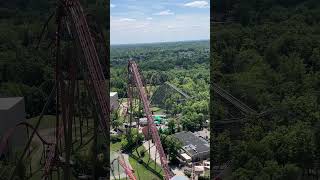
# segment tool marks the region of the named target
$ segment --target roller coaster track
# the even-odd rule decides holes
[[[3,155],[7,147],[8,143],[7,143],[12,136],[19,127],[24,126],[27,128],[29,128],[35,131],[35,133],[39,139],[40,139],[42,143],[48,145],[52,145],[53,143],[48,142],[40,136],[39,132],[30,124],[26,122],[22,122],[18,124],[15,127],[8,130],[6,132],[1,140],[0,145],[0,157],[2,153]]]
[[[166,99],[163,97],[165,93],[166,94],[170,94],[170,92],[174,92],[177,93],[183,97],[179,100],[184,100],[192,98],[187,94],[184,92],[179,88],[172,84],[168,82],[165,82],[161,85],[160,85],[152,95],[150,98],[150,103],[160,103],[159,101],[159,97],[162,100]]]
[[[70,159],[70,147],[72,143],[72,127],[74,88],[74,83],[76,79],[75,74],[75,68],[71,65],[69,69],[70,82],[67,87],[69,92],[66,95],[63,89],[66,85],[64,80],[56,75],[56,83],[41,114],[36,126],[34,127],[27,123],[20,123],[15,127],[9,130],[2,139],[0,146],[0,154],[3,153],[6,148],[8,140],[16,130],[16,128],[22,125],[32,129],[33,131],[25,147],[23,152],[18,161],[21,162],[29,147],[35,133],[43,143],[49,146],[48,151],[45,156],[44,173],[41,179],[47,179],[49,176],[54,166],[57,166],[58,144],[63,137],[65,140],[66,160]],[[86,71],[85,76],[86,85],[92,99],[94,108],[98,115],[97,118],[102,132],[106,139],[109,139],[109,122],[110,110],[108,105],[109,101],[107,97],[108,92],[103,70],[101,66],[92,36],[81,5],[79,0],[58,0],[57,16],[58,28],[56,35],[57,35],[57,50],[56,59],[59,59],[60,54],[59,54],[61,22],[65,21],[69,34],[79,42],[75,45],[79,45],[82,52],[82,55],[79,61],[82,70]],[[40,136],[37,130],[45,111],[48,107],[48,103],[53,99],[55,91],[57,94],[57,104],[59,104],[58,99],[62,99],[62,117],[65,123],[58,123],[59,116],[57,113],[57,122],[55,143],[49,143]],[[56,74],[63,73],[59,69],[61,66],[56,65]],[[16,166],[10,179],[14,179],[17,168]],[[65,178],[70,179],[70,177],[65,176]],[[63,92],[59,92],[60,89]]]
[[[136,180],[136,178],[133,173],[133,170],[126,164],[122,155],[120,155],[117,159],[119,163],[123,168],[124,169],[126,174],[129,176],[130,180]]]
[[[113,159],[111,163],[112,164],[111,166],[112,174],[114,179],[117,179],[115,172],[114,174],[115,170],[114,167],[115,167],[114,163],[117,162],[118,164],[118,172],[119,177],[118,179],[120,180],[121,178],[120,172],[119,165],[123,168],[126,175],[127,175],[126,180],[128,176],[130,180],[137,180],[137,179],[134,174],[133,172],[134,170],[129,167],[125,162],[124,158],[122,154],[120,154],[117,158]]]
[[[82,52],[84,56],[83,60],[82,65],[85,66],[88,72],[87,76],[88,80],[89,89],[90,89],[96,101],[97,108],[100,126],[104,135],[107,140],[109,135],[109,116],[110,110],[108,106],[108,102],[106,93],[108,93],[106,81],[104,75],[95,46],[92,39],[89,27],[86,20],[82,7],[79,0],[68,0],[70,1],[65,1],[66,9],[65,9],[69,15],[70,20],[74,27],[73,31],[74,31],[79,42]],[[46,179],[48,174],[51,170],[53,162],[55,155],[56,146],[50,146],[48,156],[46,160],[45,167],[45,174],[44,179]],[[62,132],[62,127],[60,127],[58,139],[59,139],[63,136]]]
[[[229,102],[231,103],[239,109],[247,114],[257,114],[257,112],[239,100],[217,85],[218,84],[213,83],[212,86],[215,92],[219,95],[225,99]]]
[[[161,165],[164,172],[164,177],[166,180],[170,180],[173,174],[170,170],[166,156],[163,149],[158,131],[154,122],[149,104],[150,104],[147,97],[146,91],[143,85],[137,64],[133,61],[129,59],[128,66],[128,71],[131,76],[132,74],[133,82],[138,90],[140,98],[142,101],[144,109],[145,114],[147,118],[148,124],[148,126],[151,131],[151,135],[154,142],[155,142],[156,148],[159,154],[160,158]]]
[[[100,116],[99,121],[105,135],[108,136],[109,128],[109,124],[108,119],[109,121],[110,110],[108,106],[107,93],[108,94],[106,81],[103,72],[96,49],[91,36],[89,28],[80,3],[78,0],[73,0],[71,5],[69,7],[72,23],[74,24],[78,39],[85,58],[84,64],[88,71],[89,81],[89,87],[90,85],[97,101],[98,111],[100,112]]]
[[[175,90],[187,99],[191,98],[190,97],[190,96],[183,92],[183,91],[172,84],[168,82],[166,82],[164,83],[168,85]]]

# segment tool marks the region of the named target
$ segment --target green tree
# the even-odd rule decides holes
[[[176,127],[174,119],[170,119],[168,122],[168,131],[169,135],[176,133],[175,132]]]

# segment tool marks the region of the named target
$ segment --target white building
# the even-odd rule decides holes
[[[142,118],[140,118],[139,121],[139,125],[142,126],[147,126],[148,125],[148,121],[146,117]]]
[[[110,109],[111,111],[116,110],[120,107],[119,106],[118,93],[116,92],[110,92]]]

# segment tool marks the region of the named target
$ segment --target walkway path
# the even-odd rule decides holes
[[[149,150],[149,141],[150,143],[150,158],[153,160],[155,160],[155,156],[157,157],[156,162],[161,168],[161,162],[159,156],[159,154],[156,149],[155,145],[153,144],[151,140],[147,141],[146,140],[143,144],[144,147],[147,153],[149,153],[148,148]]]

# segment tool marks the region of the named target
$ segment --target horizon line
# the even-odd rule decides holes
[[[188,40],[172,41],[161,41],[149,42],[133,43],[123,43],[111,44],[110,42],[110,46],[114,46],[125,45],[138,45],[149,44],[153,44],[168,43],[183,42],[199,41],[210,41],[210,39],[198,39],[194,40]]]

